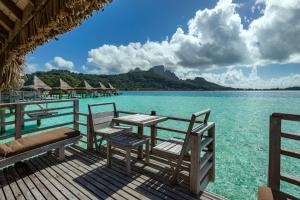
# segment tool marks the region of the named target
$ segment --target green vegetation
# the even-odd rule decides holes
[[[136,69],[127,73],[115,75],[95,75],[91,74],[75,73],[64,70],[54,70],[47,72],[37,72],[28,76],[36,75],[47,84],[50,86],[52,86],[61,78],[74,87],[78,86],[85,79],[91,86],[95,87],[99,87],[98,82],[100,81],[107,86],[108,82],[109,82],[115,87],[121,90],[229,90],[233,88],[225,87],[209,82],[202,78],[197,78],[193,80],[182,80],[178,78],[175,74],[167,70],[165,70],[164,66],[156,66],[147,71],[143,71],[139,69]]]

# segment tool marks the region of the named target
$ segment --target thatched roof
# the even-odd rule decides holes
[[[78,90],[93,90],[94,89],[88,82],[84,80],[85,81],[83,81],[75,88]]]
[[[105,4],[112,0],[1,0],[0,3],[0,89],[4,89],[14,85],[20,80],[19,77],[23,69],[25,56],[28,52],[32,52],[36,47],[45,43],[49,40],[54,38],[58,35],[71,30],[82,22],[82,20],[91,16],[94,10],[102,9]]]
[[[109,89],[114,90],[116,90],[116,88],[115,88],[109,83],[108,82]]]
[[[73,87],[72,87],[67,83],[60,78],[59,81],[58,80],[52,88],[54,90],[63,90],[61,91],[73,90]]]
[[[27,88],[37,90],[51,90],[51,88],[35,75],[33,77],[29,79],[24,83],[24,87],[22,88]]]
[[[100,88],[99,89],[103,90],[107,90],[110,89],[106,87],[103,83],[99,81]]]

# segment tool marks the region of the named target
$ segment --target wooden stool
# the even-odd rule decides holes
[[[135,135],[131,135],[121,134],[120,135],[116,135],[111,137],[107,139],[107,164],[109,168],[111,165],[111,161],[112,153],[111,149],[112,147],[116,147],[122,149],[126,151],[126,162],[127,174],[130,174],[131,170],[131,150],[135,148],[137,148],[143,145],[144,143],[146,146],[146,162],[148,165],[149,161],[149,146],[150,142],[149,138],[143,137],[144,138],[139,138]]]

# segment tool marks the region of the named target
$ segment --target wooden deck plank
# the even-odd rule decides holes
[[[30,162],[36,169],[40,171],[40,172],[49,182],[53,184],[53,185],[61,194],[67,198],[74,199],[74,200],[79,199],[73,195],[64,185],[60,184],[60,182],[58,182],[57,177],[54,177],[50,175],[44,166],[40,163],[39,162],[36,158],[32,159],[31,158]]]
[[[10,172],[13,177],[14,177],[14,181],[16,182],[25,198],[31,200],[29,199],[34,199],[34,197],[31,192],[23,181],[17,173],[15,168],[11,168]]]
[[[22,178],[25,183],[34,196],[36,198],[34,199],[41,200],[45,200],[44,196],[42,194],[33,182],[29,177],[27,173],[26,175],[24,168],[21,166],[19,167],[15,167],[15,169],[18,174],[20,178]]]
[[[64,162],[61,162],[59,168],[60,166],[60,169],[72,176],[73,180],[74,181],[80,183],[81,187],[85,187],[86,188],[90,191],[94,193],[99,199],[114,199],[100,189],[102,188],[96,185],[94,181],[83,177],[79,177],[83,175],[83,173],[78,172],[78,170],[71,168]],[[57,159],[55,159],[51,157],[47,157],[47,159],[52,160],[52,162],[57,162]]]
[[[107,179],[110,181],[114,180],[114,183],[117,184],[118,182],[123,184],[121,186],[122,188],[120,189],[124,190],[139,199],[155,199],[159,198],[154,195],[147,193],[144,196],[143,193],[139,193],[135,191],[139,185],[135,184],[134,183],[135,180],[116,172],[106,167],[106,163],[102,163],[102,164],[97,163],[92,160],[90,160],[90,163],[84,166],[91,168],[89,169],[95,171],[96,174],[102,178],[106,178],[103,175],[108,174]],[[105,171],[103,169],[104,166],[106,168]],[[78,157],[81,160],[84,158]],[[86,161],[88,162],[89,158],[88,157]],[[140,189],[139,192],[141,192]]]
[[[149,183],[149,187],[147,187],[148,191],[150,187],[150,191],[156,195],[158,195],[161,197],[163,197],[168,196],[169,198],[178,199],[184,199],[184,198],[189,200],[194,198],[195,199],[194,197],[186,195],[180,195],[180,193],[178,192],[174,194],[174,190],[173,190],[165,185],[166,184],[159,183],[158,181],[146,176],[141,175],[143,174],[138,174],[136,173],[134,177],[135,177],[135,180],[133,181],[137,181],[138,185],[140,185],[144,184],[144,188],[145,187],[145,183],[146,181],[148,185]],[[118,167],[121,165],[121,167],[125,167],[125,163],[121,161],[122,162],[118,163],[114,169],[115,170],[119,173],[126,177],[126,174],[123,169]],[[84,159],[87,157],[94,156],[89,154],[84,154],[80,159]],[[81,154],[81,152],[79,151],[73,154],[76,154],[76,156]],[[106,164],[106,161],[102,161],[104,165]],[[90,159],[97,159],[97,157],[94,157]],[[67,151],[71,151],[75,149],[70,149]],[[160,192],[159,193],[157,192],[158,188]],[[99,167],[102,165],[101,164],[97,166]],[[167,190],[170,189],[171,191]]]
[[[159,188],[163,191],[162,189],[165,188],[170,192],[179,195],[183,199],[194,199],[198,198],[196,197],[187,191],[187,186],[184,187],[186,188],[182,188],[182,186],[170,185],[167,180],[169,175],[165,173],[167,168],[168,169],[169,168],[167,164],[163,163],[161,163],[161,159],[160,158],[158,163],[155,156],[150,156],[155,158],[155,159],[152,159],[150,163],[155,163],[154,167],[147,166],[143,166],[143,164],[139,162],[135,163],[138,167],[133,167],[134,171],[138,172],[139,176],[139,178],[144,178],[148,180],[150,176],[155,176]],[[201,196],[200,199],[212,199],[210,198],[219,199],[226,199],[222,197],[208,192],[204,192]],[[120,169],[120,165],[125,168],[125,164],[122,160],[121,162],[122,157],[118,157],[120,158],[114,161],[119,164],[116,165],[117,169]],[[76,146],[72,148],[68,149],[68,151],[72,151],[76,149],[77,149],[77,153],[73,152],[75,154],[83,154],[80,147]],[[99,156],[98,154],[88,152],[88,153],[84,152],[84,156],[87,156],[92,155],[96,160],[100,157]],[[133,157],[137,158],[137,154],[133,154]],[[121,169],[121,173],[125,173]],[[117,153],[113,154],[118,156],[118,152],[117,154],[115,154]],[[163,186],[162,185],[161,187],[162,183],[164,183]]]
[[[41,165],[41,167],[45,168],[45,169],[52,177],[56,178],[59,183],[60,184],[64,186],[69,190],[70,190],[71,194],[76,196],[75,199],[91,199],[82,193],[69,182],[64,179],[61,175],[57,173],[49,166],[39,157],[34,160]],[[66,196],[69,198],[72,196]]]
[[[9,169],[4,169],[4,173],[7,183],[9,184],[14,196],[17,200],[25,200],[25,199],[24,195],[23,195],[11,174],[11,172],[10,172],[12,167],[7,168]]]
[[[15,199],[15,198],[11,189],[5,178],[5,176],[3,172],[4,171],[0,171],[0,182],[3,189],[3,191],[6,197],[6,199]]]
[[[106,164],[106,155],[87,151],[78,146],[66,147],[66,156],[64,161],[59,161],[55,154],[44,154],[26,161],[13,167],[8,168],[0,171],[0,199],[59,199],[89,199],[93,200],[100,199],[132,199],[159,200],[163,199],[178,200],[220,200],[225,199],[211,193],[206,192],[199,197],[193,195],[189,192],[185,183],[177,186],[171,185],[168,179],[170,177],[168,161],[156,157],[151,155],[151,164],[145,165],[144,161],[137,160],[137,156],[136,151],[133,151],[132,173],[128,176],[126,170],[123,151],[115,151],[113,158],[112,167],[108,168]]]
[[[77,165],[72,162],[72,158],[71,160],[67,160],[67,158],[63,164],[71,170],[75,172],[75,170],[77,174],[79,177],[77,178],[84,178],[87,180],[88,180],[98,188],[100,189],[109,196],[116,199],[126,199],[125,197],[121,196],[122,192],[121,192],[115,188],[111,188],[111,184],[108,182],[106,182],[93,174],[89,171],[85,169],[81,166],[81,163],[77,164]]]
[[[53,169],[61,175],[67,180],[71,183],[79,190],[91,199],[104,199],[104,197],[107,197],[107,195],[101,192],[91,184],[88,182],[82,179],[74,181],[76,179],[77,175],[73,172],[63,166],[62,163],[58,163],[58,161],[57,160],[53,161],[51,157],[42,157],[40,158],[49,165],[52,165]],[[101,198],[99,197],[103,196],[103,198]],[[85,187],[82,186],[84,185]]]
[[[54,195],[50,190],[51,188],[51,184],[48,184],[48,181],[44,182],[44,181],[43,177],[41,181],[40,177],[41,179],[41,175],[33,169],[28,166],[28,161],[25,161],[26,166],[26,170],[29,170],[27,171],[26,172],[28,176],[29,176],[31,180],[39,190],[44,196],[47,200],[49,199],[54,200],[56,199]],[[50,185],[50,189],[49,187]]]
[[[154,188],[152,184],[152,186],[148,185],[146,185],[144,184],[148,181],[146,180],[144,180],[139,177],[141,175],[134,173],[133,175],[134,177],[135,178],[130,181],[134,183],[134,189],[141,188],[142,188],[148,192],[148,194],[151,193],[151,199],[155,198],[164,199],[167,197],[174,199],[182,199],[175,195],[176,194],[169,196],[168,194],[167,196],[167,191],[160,192],[158,193],[156,189],[158,188]],[[118,176],[123,177],[121,178],[126,178],[127,174],[121,169],[114,168],[114,171],[115,169],[117,174],[118,172]]]

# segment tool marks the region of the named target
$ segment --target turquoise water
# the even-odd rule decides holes
[[[153,109],[159,114],[185,117],[189,118],[192,113],[209,108],[212,110],[210,121],[216,122],[216,178],[215,182],[209,185],[208,190],[231,199],[256,199],[256,195],[258,186],[266,185],[267,175],[268,159],[269,117],[272,112],[280,112],[300,114],[300,92],[285,91],[259,92],[254,91],[242,92],[171,92],[125,92],[120,96],[86,99],[80,99],[80,112],[87,112],[87,104],[113,101],[117,103],[118,109],[124,110],[150,113]],[[300,177],[300,162],[296,160],[284,158],[282,167],[284,172]],[[300,132],[300,123],[284,123],[283,130]],[[300,196],[299,188],[284,184],[283,189],[296,195]],[[284,141],[282,145],[287,146],[291,149],[300,151],[300,145],[294,142]],[[70,120],[65,117],[61,117],[55,121],[51,120],[43,120],[43,127],[46,123],[49,125]],[[167,121],[166,125],[179,127],[185,129],[188,124],[168,123]],[[167,138],[173,136],[168,132],[160,132],[158,136]],[[28,123],[28,126],[36,127],[34,123]]]

